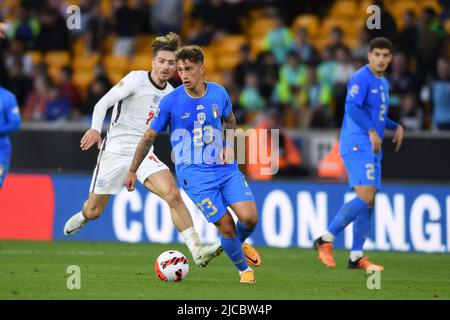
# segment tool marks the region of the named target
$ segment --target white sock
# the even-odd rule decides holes
[[[197,256],[202,246],[202,244],[199,238],[198,234],[193,227],[191,227],[181,232],[181,234],[186,243],[186,244],[190,251],[194,258]]]
[[[334,242],[335,238],[336,237],[327,230],[321,237],[323,241],[330,242]]]
[[[252,268],[248,267],[247,269],[243,271],[239,271],[240,276],[241,274],[250,270],[252,270]]]
[[[350,254],[350,259],[353,263],[354,262],[361,258],[362,256],[363,258],[363,251],[351,251]]]
[[[78,219],[84,223],[86,223],[90,220],[86,218],[83,214],[82,210],[80,211],[76,214]]]

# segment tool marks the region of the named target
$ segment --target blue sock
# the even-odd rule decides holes
[[[373,212],[373,208],[366,207],[361,212],[353,222],[353,238],[352,251],[362,251],[365,240],[369,237],[370,224],[370,220]]]
[[[238,237],[236,236],[232,238],[226,238],[222,236],[221,237],[221,244],[223,249],[236,267],[239,271],[243,271],[247,269],[248,265],[244,256],[242,249],[242,245]]]
[[[351,222],[360,214],[363,209],[367,209],[368,205],[362,200],[358,197],[356,197],[350,201],[345,203],[339,210],[337,214],[332,221],[328,228],[328,231],[335,236],[336,236]]]
[[[237,235],[239,239],[241,242],[242,243],[248,238],[253,231],[255,229],[249,229],[245,226],[239,221],[238,221],[236,225],[237,233]]]

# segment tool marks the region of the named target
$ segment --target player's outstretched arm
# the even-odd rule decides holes
[[[155,140],[158,135],[158,133],[152,129],[147,129],[147,130],[141,139],[137,147],[127,176],[125,180],[125,185],[128,191],[132,191],[135,189],[135,185],[137,178],[136,172],[144,159],[149,152]]]
[[[398,125],[396,130],[395,131],[393,141],[394,144],[395,142],[395,152],[398,152],[402,144],[404,136],[404,130],[402,126],[403,125]]]

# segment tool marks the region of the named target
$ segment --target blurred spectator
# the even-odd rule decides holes
[[[73,75],[71,67],[66,67],[61,69],[60,74],[60,80],[59,89],[62,97],[64,97],[68,99],[71,108],[76,108],[80,105],[81,101],[81,96],[79,91],[72,79],[72,75]]]
[[[45,119],[45,112],[49,98],[49,92],[51,84],[51,79],[45,75],[40,74],[35,77],[34,81],[34,85],[33,89],[28,96],[23,114],[24,121],[25,120],[40,121]]]
[[[23,72],[28,75],[32,74],[31,73],[33,64],[31,58],[26,53],[25,47],[23,41],[19,40],[20,39],[15,39],[10,42],[9,50],[8,51],[4,62],[7,69],[11,68],[13,62],[19,60],[21,63]]]
[[[433,126],[439,130],[450,130],[450,64],[448,58],[439,58],[437,64],[437,77],[431,84],[432,97],[433,105],[433,113],[432,118],[433,122]]]
[[[89,52],[98,52],[100,51],[103,39],[105,39],[109,29],[109,24],[107,20],[101,14],[101,8],[100,3],[95,3],[90,11],[90,16],[89,20],[87,24],[87,31],[85,36],[86,42],[86,46]]]
[[[300,27],[295,34],[294,41],[292,45],[290,50],[294,50],[298,55],[300,57],[301,61],[307,64],[311,63],[314,61],[316,53],[314,48],[309,39],[308,30],[304,27]]]
[[[330,85],[325,83],[321,83],[317,81],[316,73],[316,69],[314,65],[308,65],[306,72],[306,83],[302,86],[300,94],[300,109],[298,121],[300,128],[319,127],[327,127],[331,125],[333,118],[333,113],[331,108],[332,96],[332,89]]]
[[[110,89],[112,85],[108,78],[104,74],[99,74],[94,80],[91,84],[88,89],[87,98],[81,106],[80,113],[85,116],[91,116],[95,105]]]
[[[422,83],[425,81],[427,76],[435,76],[436,64],[437,59],[443,46],[443,41],[446,36],[445,32],[437,17],[437,15],[433,8],[426,7],[423,11],[418,30],[417,51],[417,72],[421,77]]]
[[[336,80],[337,68],[338,64],[336,60],[333,55],[332,48],[325,48],[322,52],[321,58],[322,58],[317,71],[318,79],[320,82],[329,84],[333,86],[335,84]]]
[[[401,123],[406,130],[411,131],[417,131],[422,129],[423,123],[423,112],[420,107],[418,97],[416,91],[410,91],[403,94],[400,101],[399,123]]]
[[[347,92],[347,82],[350,76],[355,70],[355,68],[351,60],[350,54],[350,50],[346,47],[338,47],[336,50],[336,58],[337,62],[335,78],[335,84],[333,89],[337,107],[334,114],[335,118],[335,123],[339,124],[342,123],[344,112],[345,101]]]
[[[29,9],[21,5],[18,10],[16,20],[11,22],[11,27],[9,35],[11,38],[20,40],[24,42],[28,48],[32,47],[38,36],[40,32],[41,24],[37,18],[31,17]]]
[[[250,140],[246,144],[246,166],[245,171],[247,176],[253,180],[271,180],[275,176],[272,174],[268,174],[270,167],[279,169],[276,175],[292,176],[306,173],[301,167],[303,161],[301,153],[294,141],[282,128],[282,119],[276,109],[271,108],[265,114],[260,116],[255,126],[256,134],[254,138],[259,143],[255,143]],[[271,129],[277,129],[279,136],[279,147],[276,152],[272,148]],[[270,162],[266,163],[260,155],[264,155]],[[265,134],[267,140],[262,139],[261,134]]]
[[[238,17],[244,13],[236,10],[242,7],[242,5],[232,5],[223,0],[199,0],[195,6],[191,16],[195,19],[200,18],[203,24],[211,26],[216,30],[227,33],[235,34],[240,32],[240,29],[238,21]]]
[[[398,108],[400,104],[400,96],[408,91],[418,91],[420,88],[417,77],[416,77],[409,71],[408,66],[408,61],[405,55],[401,53],[395,53],[391,65],[391,72],[388,76],[390,86],[389,105],[394,108]]]
[[[138,34],[147,34],[151,33],[151,25],[150,27],[151,13],[152,9],[146,2],[145,0],[131,0],[131,7],[133,15],[135,22],[136,30]]]
[[[306,84],[306,66],[302,64],[299,57],[295,51],[289,51],[286,59],[286,63],[281,66],[279,73],[279,80],[275,90],[275,95],[274,100],[288,106],[292,108],[299,108],[299,100],[296,95],[299,91],[302,85]]]
[[[271,51],[275,57],[277,64],[281,65],[284,63],[287,53],[291,47],[293,42],[292,35],[290,29],[286,26],[282,17],[278,13],[274,13],[275,27],[273,30],[267,33],[264,39],[263,46],[263,50]]]
[[[365,26],[360,30],[359,37],[359,43],[358,47],[354,48],[352,51],[352,58],[360,60],[362,60],[366,63],[368,63],[368,59],[367,57],[370,50],[370,44],[369,46],[370,38],[370,37],[366,27]]]
[[[257,69],[259,73],[258,77],[260,80],[260,86],[259,90],[263,98],[267,100],[272,96],[273,90],[278,81],[278,77],[279,69],[274,56],[271,52],[262,52],[257,59]]]
[[[190,44],[201,46],[206,46],[210,45],[216,33],[216,29],[214,25],[209,23],[204,23],[197,29],[191,31],[188,35],[187,43]]]
[[[246,73],[245,81],[245,85],[239,97],[239,104],[242,109],[246,110],[247,113],[252,112],[258,112],[264,110],[265,102],[258,90],[258,79],[256,74],[252,72]]]
[[[380,8],[380,28],[374,28],[368,30],[370,36],[370,40],[371,40],[377,37],[385,37],[393,41],[396,33],[397,32],[397,28],[395,20],[392,16],[386,9],[384,5],[384,0],[376,0],[372,3]]]
[[[41,51],[62,50],[69,50],[69,36],[67,27],[63,17],[60,16],[57,10],[53,8],[47,7],[43,12],[41,18],[42,23],[41,28],[39,35],[37,39],[37,49]]]
[[[233,72],[234,76],[234,80],[236,84],[239,88],[243,88],[245,80],[245,77],[248,72],[255,72],[256,70],[256,65],[252,60],[251,62],[250,53],[250,46],[247,44],[245,44],[241,46],[240,51],[240,56],[239,63],[235,68]]]
[[[60,92],[57,86],[51,85],[49,89],[48,101],[46,105],[45,112],[45,121],[58,121],[67,120],[70,114],[71,109],[70,107],[70,103],[69,99]]]
[[[114,55],[129,56],[134,52],[135,34],[135,22],[132,10],[128,7],[127,1],[123,0],[114,0],[114,12],[113,19],[114,29],[117,36],[117,39],[114,45],[113,52]]]
[[[24,106],[25,100],[32,88],[32,80],[23,72],[23,68],[22,61],[18,59],[12,61],[10,68],[8,68],[9,72],[7,81],[5,87],[13,92],[17,98],[18,103],[21,110]]]
[[[342,31],[340,27],[334,27],[331,32],[330,35],[330,40],[328,46],[327,44],[327,49],[331,50],[332,57],[336,57],[336,50],[339,48],[344,47],[348,49],[344,42],[343,41],[343,35]]]
[[[159,35],[164,35],[172,31],[180,35],[183,18],[183,5],[182,0],[156,0],[153,5],[152,10],[152,21],[151,19],[153,30]]]
[[[403,18],[404,24],[403,29],[399,32],[397,41],[393,42],[397,44],[399,50],[405,54],[408,60],[414,57],[416,53],[417,47],[418,30],[415,13],[411,10],[408,10],[404,13]]]

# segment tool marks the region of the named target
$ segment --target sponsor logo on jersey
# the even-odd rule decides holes
[[[196,108],[196,110],[203,110],[204,108],[204,106],[202,105],[198,105]]]
[[[350,94],[353,98],[358,94],[359,90],[359,86],[356,84],[354,84],[351,88]]]
[[[190,117],[190,113],[189,112],[185,112],[184,115],[183,114],[180,118],[182,119],[186,119]]]
[[[204,124],[204,123],[206,119],[206,117],[205,113],[201,112],[202,113],[198,113],[197,116],[197,121],[201,123],[199,124]]]

